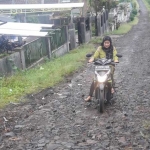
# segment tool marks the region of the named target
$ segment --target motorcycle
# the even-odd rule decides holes
[[[111,103],[111,99],[113,98],[113,95],[111,91],[114,86],[114,81],[113,77],[112,70],[116,63],[111,59],[101,58],[103,59],[98,59],[94,60],[95,74],[94,81],[96,85],[95,92],[95,98],[98,102],[98,111],[101,113],[103,113],[105,108],[105,103]],[[87,54],[86,57],[90,57],[93,55],[91,54]],[[120,58],[123,56],[118,54],[116,56]]]

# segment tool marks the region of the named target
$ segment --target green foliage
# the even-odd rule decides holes
[[[137,15],[137,11],[138,10],[134,9],[132,10],[132,14]]]
[[[135,16],[132,12],[130,16],[130,21],[133,21]]]
[[[136,6],[137,8],[136,2],[133,2],[132,4],[134,9],[136,9]]]
[[[102,40],[102,38],[98,37],[93,37],[90,42],[90,43],[95,44],[101,44]]]
[[[133,9],[130,16],[130,21],[133,21],[135,17],[137,14],[137,10],[135,9]]]
[[[134,20],[128,23],[121,24],[121,25],[118,30],[114,30],[114,31],[110,33],[112,34],[121,35],[127,33],[131,30],[132,26],[136,25],[138,22],[138,18],[136,17],[135,16]]]
[[[0,54],[0,58],[2,58],[9,55],[6,51],[5,53]]]
[[[89,2],[90,6],[94,8],[95,12],[100,12],[102,9],[104,5],[106,9],[110,10],[112,8],[117,7],[115,6],[119,3],[115,0],[108,0],[110,1],[106,0],[89,0]]]
[[[150,11],[150,0],[143,0],[144,3],[147,9]]]
[[[148,3],[150,6],[150,0],[146,0]]]

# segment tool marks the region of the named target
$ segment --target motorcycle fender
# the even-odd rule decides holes
[[[100,84],[100,86],[99,84],[100,90],[104,90],[104,84]]]

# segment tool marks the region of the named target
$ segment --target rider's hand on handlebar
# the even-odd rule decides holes
[[[119,61],[118,60],[114,60],[114,63],[119,63]]]
[[[89,63],[91,63],[95,60],[93,59],[95,58],[91,57],[88,62]]]

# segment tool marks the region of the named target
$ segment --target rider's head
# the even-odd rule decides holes
[[[112,41],[110,37],[109,36],[105,36],[103,39],[101,46],[103,46],[101,47],[108,49],[106,48],[112,47]]]

